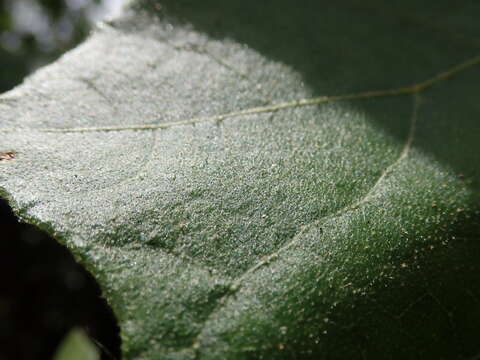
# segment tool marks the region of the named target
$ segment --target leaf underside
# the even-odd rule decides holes
[[[13,154],[0,160],[0,191],[23,220],[40,226],[69,247],[80,262],[96,276],[120,323],[125,359],[314,359],[379,358],[460,359],[480,353],[477,339],[480,328],[479,247],[480,107],[477,95],[480,78],[480,4],[470,0],[454,9],[447,1],[404,2],[388,6],[379,1],[306,2],[301,5],[286,1],[142,1],[133,2],[120,19],[100,25],[86,42],[0,98],[0,154]]]

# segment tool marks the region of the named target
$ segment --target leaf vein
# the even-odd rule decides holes
[[[186,120],[156,124],[117,126],[91,127],[75,128],[48,128],[42,129],[20,128],[0,128],[1,133],[29,131],[39,133],[73,133],[96,132],[123,131],[151,131],[159,129],[165,129],[178,126],[193,125],[206,122],[222,121],[228,119],[244,116],[255,115],[265,113],[271,113],[287,109],[320,105],[329,102],[351,100],[356,100],[396,96],[411,95],[425,91],[431,87],[456,75],[472,67],[480,64],[480,54],[437,74],[426,80],[409,86],[392,89],[368,91],[350,94],[333,96],[322,96],[269,105],[255,107],[212,116],[194,118]]]
[[[420,103],[420,96],[417,91],[412,95],[413,101],[409,132],[402,150],[397,159],[385,169],[367,193],[360,199],[353,203],[348,205],[329,215],[320,218],[307,225],[301,227],[299,231],[293,236],[291,240],[274,252],[266,256],[261,260],[249,268],[233,281],[230,287],[231,291],[218,300],[222,306],[216,308],[204,322],[204,324],[221,309],[225,306],[226,300],[234,294],[239,291],[244,280],[250,275],[262,267],[270,264],[278,258],[280,254],[288,250],[298,243],[301,237],[308,229],[321,224],[329,219],[333,219],[344,215],[349,212],[357,209],[372,199],[372,198],[385,179],[406,159],[411,149],[415,137],[417,120]],[[196,350],[201,346],[198,342],[201,332],[197,336],[193,343],[192,348]]]
[[[332,214],[323,217],[306,226],[303,226],[299,232],[292,238],[292,240],[275,252],[265,258],[244,272],[233,284],[234,289],[238,288],[243,279],[251,273],[255,271],[259,268],[270,263],[273,259],[277,258],[280,253],[292,247],[297,242],[299,235],[303,234],[307,229],[313,225],[317,225],[329,219],[339,217],[350,211],[357,209],[372,198],[386,177],[392,173],[409,154],[415,135],[418,110],[420,102],[418,93],[413,95],[413,109],[410,123],[410,127],[405,144],[398,158],[384,170],[377,180],[367,193],[362,198],[355,202],[340,209]]]

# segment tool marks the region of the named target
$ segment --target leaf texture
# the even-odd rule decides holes
[[[336,3],[306,1],[299,5],[289,1],[142,1],[132,2],[121,18],[100,25],[86,42],[0,98],[0,153],[12,154],[0,160],[0,190],[23,220],[40,226],[70,248],[80,262],[96,276],[120,323],[125,359],[339,359],[462,358],[480,353],[477,339],[480,326],[479,247],[480,111],[477,94],[480,81],[479,4],[470,0],[453,10],[447,1],[403,2],[398,6],[373,0]]]

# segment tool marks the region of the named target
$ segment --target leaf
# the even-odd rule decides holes
[[[95,346],[81,329],[72,329],[64,340],[60,345],[54,357],[54,360],[99,360],[100,356],[98,351]]]
[[[121,18],[99,27],[86,42],[51,66],[43,69],[0,100],[1,153],[14,152],[15,158],[0,163],[0,189],[20,217],[44,229],[66,245],[97,278],[120,323],[125,359],[293,359],[396,358],[451,359],[477,355],[480,322],[479,249],[480,108],[477,97],[480,74],[478,4],[470,1],[453,9],[449,2],[407,2],[387,6],[380,1],[304,2],[300,5],[285,1],[243,2],[146,0],[134,2]]]

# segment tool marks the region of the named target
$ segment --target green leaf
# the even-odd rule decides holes
[[[53,360],[100,360],[100,354],[95,346],[81,329],[76,328],[72,329],[60,345],[55,355]]]
[[[125,359],[339,359],[356,358],[381,359],[454,359],[479,354],[480,306],[480,206],[480,108],[477,94],[480,81],[479,3],[470,1],[454,8],[446,1],[409,1],[387,5],[380,1],[313,2],[267,1],[143,1],[134,2],[121,18],[98,27],[89,40],[0,99],[1,152],[12,154],[0,161],[0,187],[19,217],[44,229],[70,248],[81,263],[96,276],[120,323]]]

